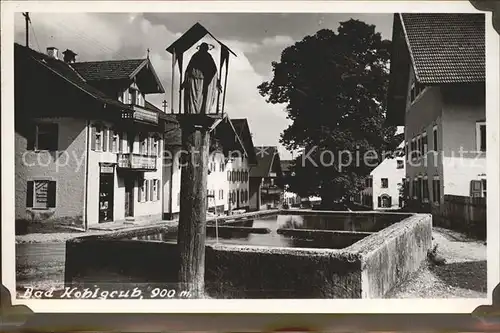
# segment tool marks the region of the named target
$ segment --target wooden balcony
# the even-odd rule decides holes
[[[155,156],[146,155],[134,153],[119,153],[117,156],[117,167],[121,169],[135,171],[155,171],[157,168],[157,157]]]
[[[134,121],[151,124],[159,124],[159,114],[156,112],[137,105],[129,105],[133,110],[122,110],[122,119],[130,119]]]

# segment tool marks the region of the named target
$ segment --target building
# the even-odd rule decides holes
[[[404,146],[404,140],[397,148],[395,152],[392,156],[386,158],[370,172],[370,174],[365,180],[365,186],[363,190],[354,197],[354,202],[359,205],[372,210],[385,210],[398,209],[402,208],[403,204],[400,191],[405,181],[406,175],[405,167]],[[404,126],[398,126],[396,137],[404,139]]]
[[[162,162],[161,156],[162,136],[166,123],[173,121],[146,102],[147,95],[165,92],[149,59],[89,62],[76,62],[76,54],[68,49],[64,53],[64,59],[60,59],[59,51],[55,48],[47,48],[47,54],[40,53],[15,43],[15,148],[16,220],[65,223],[86,228],[101,222],[154,219],[161,219],[162,196],[160,189]]]
[[[464,196],[486,196],[486,133],[485,110],[485,19],[483,14],[427,13],[395,14],[394,18],[387,118],[392,125],[405,125],[406,186],[409,190],[411,204],[430,209],[443,204],[445,195]]]
[[[250,168],[257,163],[252,140],[246,119],[238,119],[232,120],[227,117],[214,126],[211,132],[211,142],[208,166],[207,189],[207,203],[208,211],[218,214],[229,213],[236,211],[245,211],[249,209],[249,178]],[[181,130],[178,124],[171,124],[165,132],[164,143],[167,160],[163,173],[163,190],[166,201],[163,206],[163,218],[168,219],[173,219],[178,217],[180,210],[180,196],[182,165],[181,142]]]
[[[290,188],[295,176],[295,172],[292,170],[295,162],[292,160],[281,160],[281,167],[283,176],[284,202],[287,206],[300,206],[301,201],[301,197],[295,193],[290,191]]]
[[[251,210],[256,210],[272,208],[277,208],[282,202],[283,189],[281,164],[277,146],[263,146],[254,148],[257,159],[257,165],[250,170],[250,181],[249,185],[250,195],[250,206]]]

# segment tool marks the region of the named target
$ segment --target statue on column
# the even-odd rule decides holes
[[[184,114],[206,114],[215,113],[213,109],[216,103],[217,97],[217,91],[221,92],[221,87],[217,75],[217,67],[209,51],[213,46],[206,43],[200,43],[198,50],[192,57],[186,69],[184,81],[181,86],[181,89],[184,89]]]

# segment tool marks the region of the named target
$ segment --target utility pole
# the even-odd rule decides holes
[[[29,25],[30,21],[29,12],[26,12],[22,14],[25,18],[25,23],[26,41],[26,47],[30,48],[29,47]]]

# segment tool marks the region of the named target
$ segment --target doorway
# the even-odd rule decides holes
[[[128,177],[126,178],[125,179],[125,217],[130,217],[134,216],[134,179],[129,177]]]
[[[113,221],[113,207],[114,173],[108,173],[100,172],[99,193],[99,223],[101,223]]]

